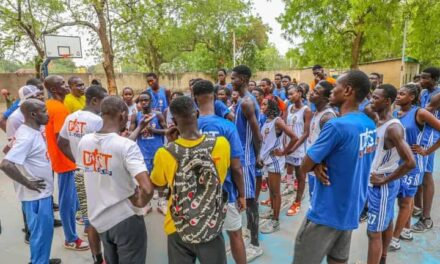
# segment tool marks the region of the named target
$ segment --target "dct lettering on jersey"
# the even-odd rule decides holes
[[[70,135],[81,137],[83,136],[85,132],[86,122],[81,122],[76,119],[74,120],[70,120],[68,124],[68,132],[72,134]]]
[[[376,149],[377,145],[376,132],[376,130],[368,130],[368,129],[363,133],[359,134],[360,140],[359,151],[359,155],[360,159],[364,155],[369,153],[373,153]]]
[[[92,171],[97,172],[101,174],[105,174],[111,176],[112,172],[109,168],[110,161],[113,155],[109,154],[101,153],[96,149],[92,152],[84,150],[83,153],[83,163],[86,168],[86,171]]]

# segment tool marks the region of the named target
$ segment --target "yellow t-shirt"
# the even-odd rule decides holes
[[[66,95],[64,100],[64,104],[67,108],[70,114],[78,110],[80,110],[84,108],[86,104],[86,100],[85,95],[82,95],[82,96],[78,98],[71,94],[67,94],[69,95]]]
[[[150,176],[151,181],[157,186],[169,186],[172,190],[175,175],[178,165],[174,157],[163,147],[156,152],[154,159],[154,167]],[[217,140],[212,152],[212,157],[219,175],[220,181],[223,183],[226,177],[228,169],[230,165],[230,145],[226,138],[222,137],[217,137]],[[167,235],[174,233],[176,229],[170,213],[171,196],[167,204],[168,209],[164,221],[164,228]],[[180,138],[175,141],[178,144],[185,147],[193,147],[201,143],[205,136],[204,136],[196,140],[188,140]]]

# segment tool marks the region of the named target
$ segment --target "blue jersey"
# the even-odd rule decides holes
[[[3,114],[4,119],[7,120],[12,113],[17,109],[19,108],[19,104],[20,100],[19,99],[15,101]]]
[[[273,91],[273,95],[278,97],[283,100],[283,101],[287,99],[286,92],[287,91],[283,88],[277,89],[279,88],[275,88]]]
[[[254,136],[249,123],[241,109],[241,104],[245,98],[249,98],[253,102],[255,110],[255,116],[258,123],[260,115],[260,110],[257,102],[254,96],[248,92],[246,92],[245,96],[239,100],[236,107],[235,120],[235,124],[237,128],[242,145],[243,153],[244,151],[244,156],[241,161],[243,166],[250,166],[256,164],[256,159],[254,147],[253,142],[253,138]]]
[[[164,145],[164,136],[159,134],[151,133],[145,128],[139,135],[137,139],[137,143],[142,153],[145,160],[150,160],[154,159],[154,156],[158,149]],[[154,128],[159,129],[163,129],[159,122],[157,116],[152,119],[148,125]],[[138,112],[136,119],[138,125],[141,121],[144,114],[142,112]]]
[[[328,121],[324,126],[316,142],[308,149],[307,154],[315,163],[319,163],[323,162],[327,165],[330,186],[324,186],[320,181],[316,181],[311,200],[311,205],[307,215],[308,219],[315,223],[328,226],[340,230],[352,230],[358,228],[359,222],[359,217],[365,205],[371,165],[373,160],[377,144],[376,137],[376,127],[373,121],[363,113],[359,112],[352,112],[338,118],[334,118]]]
[[[266,121],[267,119],[267,116],[264,114],[260,112],[259,117],[259,119],[258,122],[259,120],[260,130]]]
[[[358,110],[359,108],[359,111],[363,112],[368,105],[370,104],[370,99],[369,101],[366,97],[359,105]]]
[[[417,112],[420,108],[416,106],[412,106],[412,107],[408,112],[403,115],[399,117],[398,115],[398,111],[394,111],[394,116],[398,118],[402,124],[405,129],[406,139],[409,146],[416,145],[420,144],[421,136],[421,129],[416,120],[416,116]],[[416,163],[416,167],[410,172],[407,174],[415,175],[423,172],[424,164],[423,156],[413,153]]]
[[[428,148],[429,147],[433,145],[440,137],[440,133],[436,130],[427,124],[425,124],[425,125],[422,132],[420,144],[421,145]],[[422,108],[426,108],[429,104],[433,96],[439,93],[440,93],[440,88],[438,87],[431,92],[430,92],[426,89],[424,89],[421,93],[420,99]],[[434,114],[438,120],[440,117],[440,112],[437,108],[434,113]]]
[[[214,105],[215,114],[220,117],[225,118],[230,113],[230,109],[221,101],[219,100],[215,100]]]
[[[201,132],[205,134],[209,134],[213,136],[223,136],[229,141],[231,149],[231,159],[240,158],[241,161],[243,155],[243,151],[237,130],[233,123],[227,120],[216,115],[209,115],[205,116],[200,116],[198,120],[198,126]],[[229,170],[223,185],[223,189],[228,192],[229,196],[229,203],[235,202],[238,195],[237,188],[232,180],[230,169]]]
[[[151,96],[151,110],[163,113],[168,106],[168,102],[166,93],[166,89],[162,87],[160,87],[158,91],[154,91],[150,86],[147,90]]]

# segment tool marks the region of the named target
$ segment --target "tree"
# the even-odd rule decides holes
[[[286,11],[278,19],[288,38],[301,37],[302,41],[298,46],[296,52],[307,56],[307,62],[318,63],[336,66],[349,66],[353,69],[357,69],[364,56],[374,59],[385,54],[391,57],[398,56],[401,39],[402,23],[401,24],[402,6],[399,0],[334,0],[324,1],[312,0],[306,1],[296,0],[286,1]]]

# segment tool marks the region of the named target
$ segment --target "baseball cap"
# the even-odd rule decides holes
[[[20,100],[19,105],[20,105],[25,101],[30,98],[36,96],[40,91],[36,86],[32,85],[25,85],[19,89],[18,93]]]

